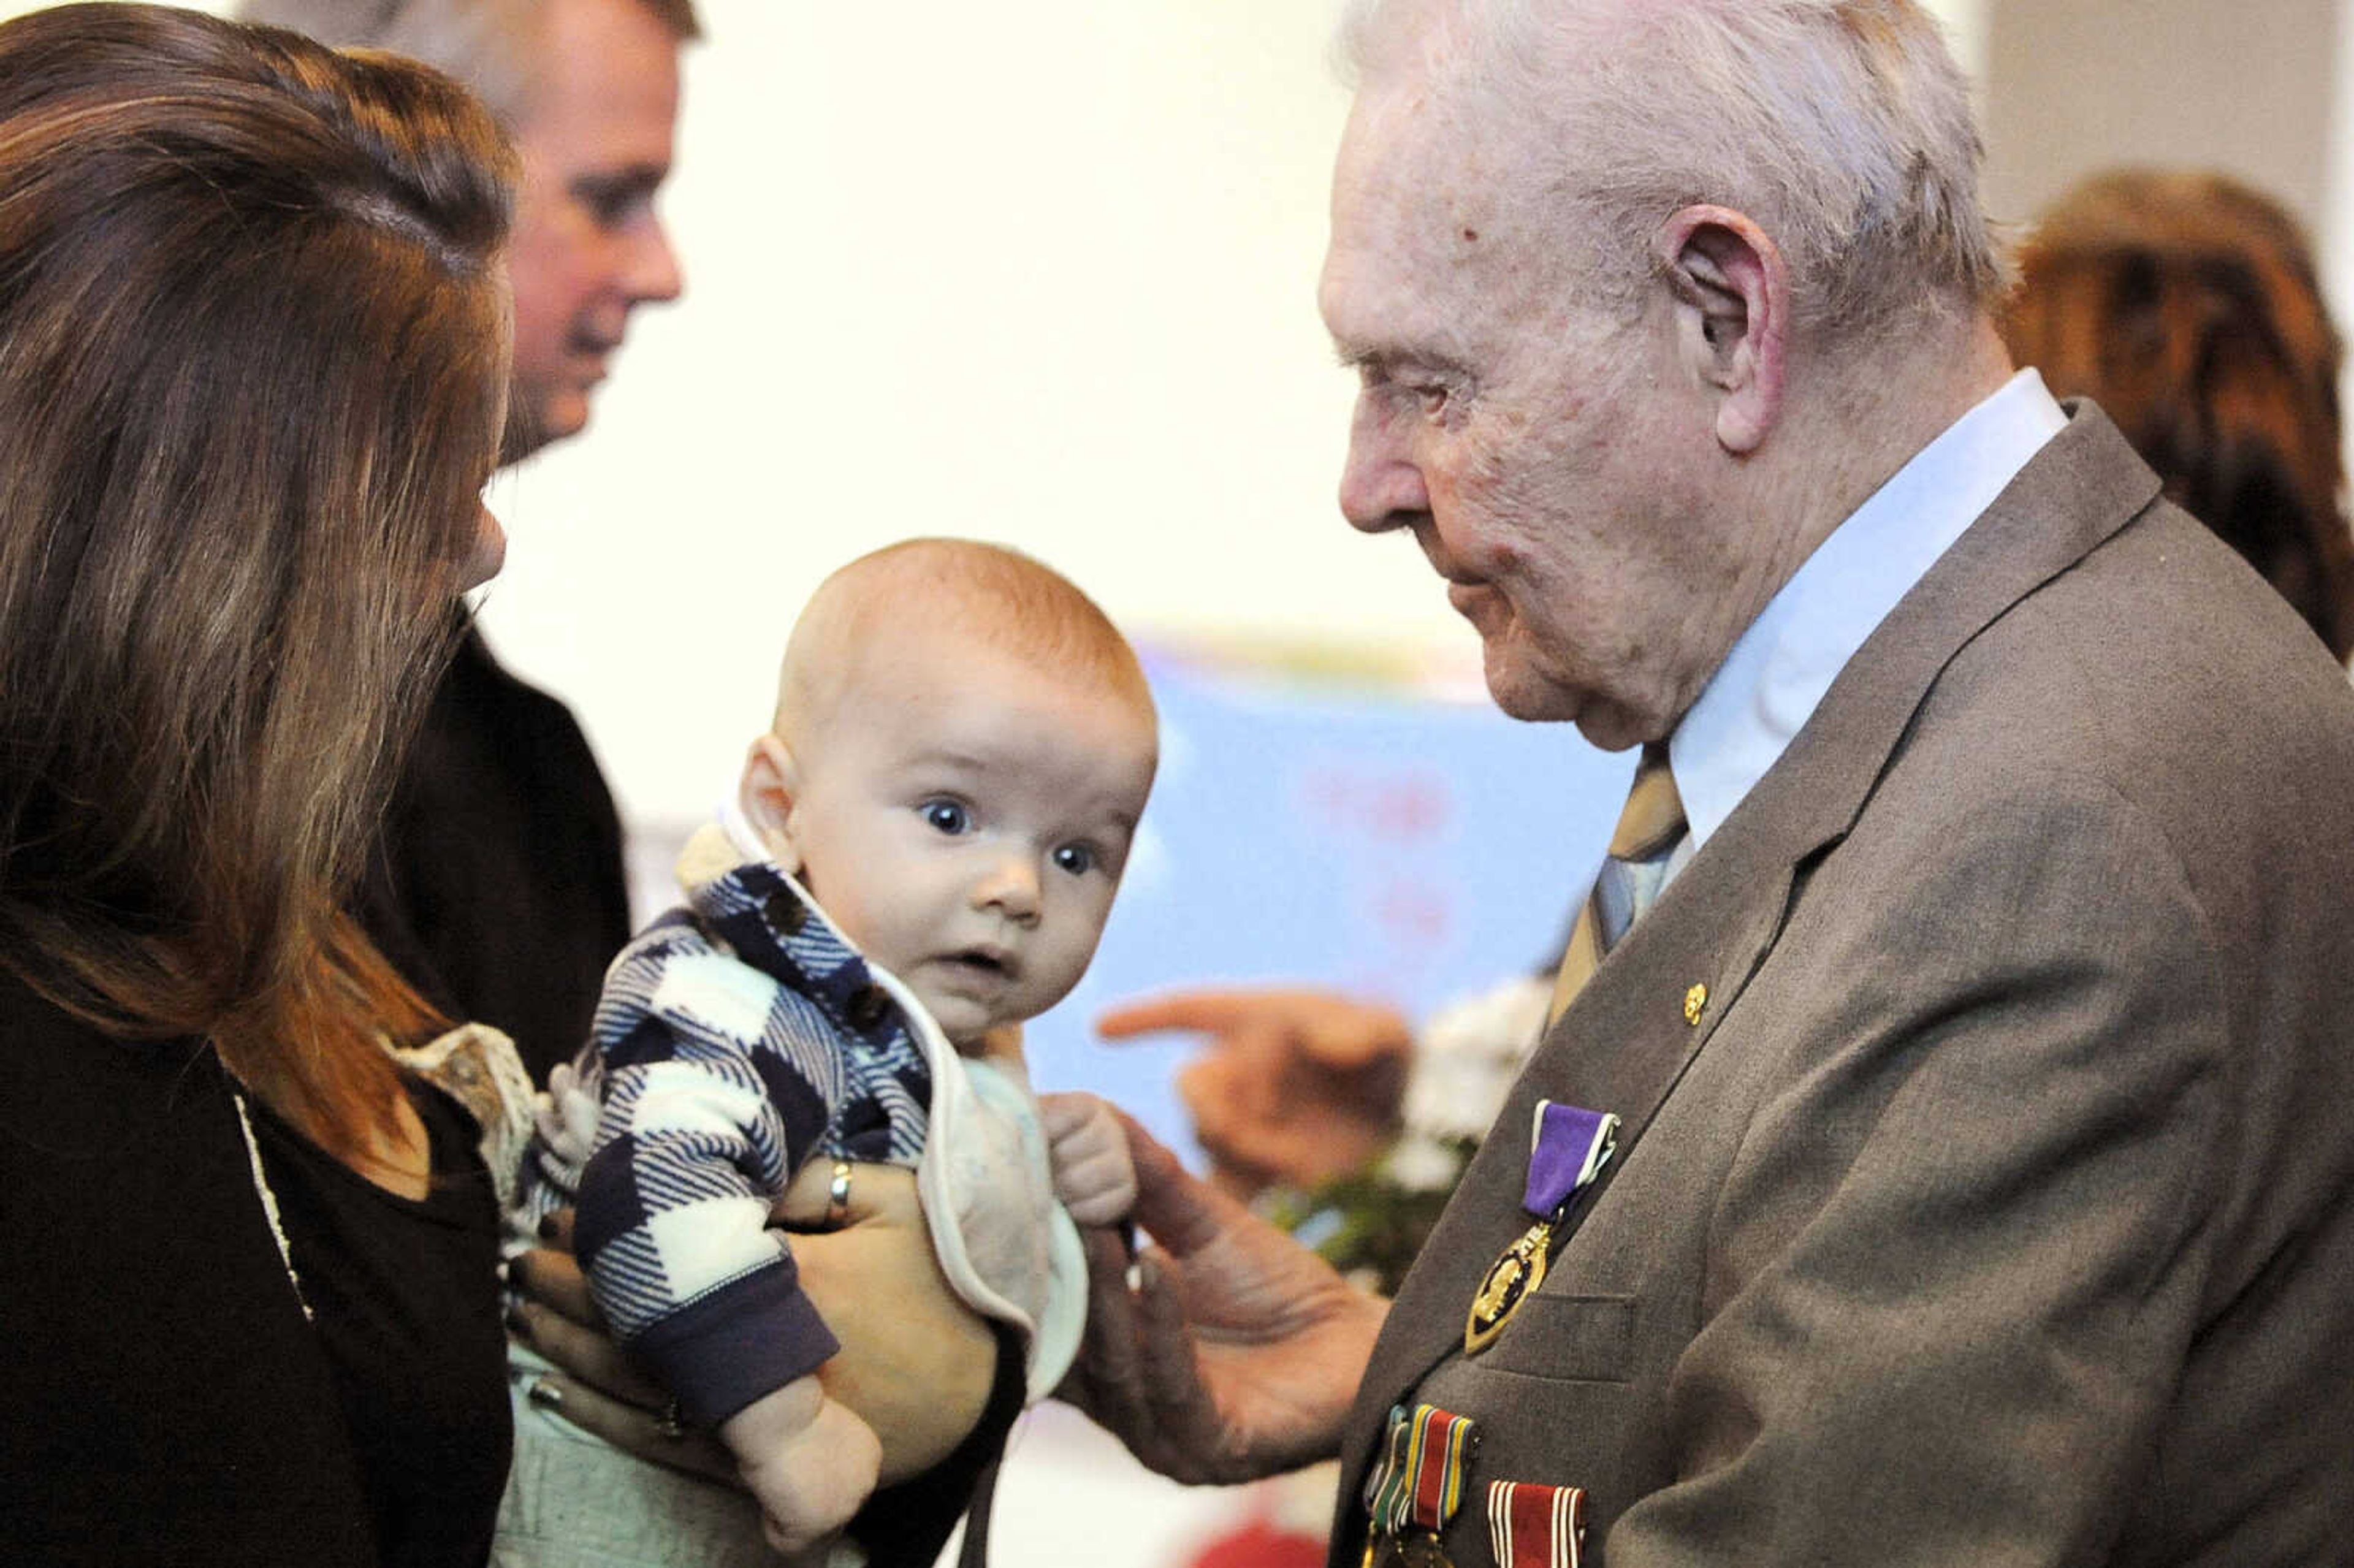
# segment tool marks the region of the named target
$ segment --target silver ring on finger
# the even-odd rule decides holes
[[[849,1202],[854,1168],[848,1160],[837,1160],[832,1162],[824,1222],[827,1229],[840,1229],[847,1223],[849,1215]]]

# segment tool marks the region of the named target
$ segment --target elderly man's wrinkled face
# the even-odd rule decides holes
[[[1699,481],[1716,453],[1696,390],[1677,368],[1664,290],[1649,304],[1603,310],[1596,301],[1596,260],[1581,236],[1548,227],[1505,152],[1510,141],[1440,122],[1431,95],[1409,82],[1362,93],[1340,153],[1320,303],[1329,330],[1362,380],[1340,500],[1348,521],[1364,532],[1409,529],[1483,642],[1487,683],[1499,706],[1522,719],[1573,719],[1595,743],[1615,748],[1663,736],[1695,696],[1725,645],[1710,607],[1724,602],[1735,566]]]
[[[638,0],[556,0],[546,8],[546,61],[516,137],[525,169],[509,258],[514,294],[514,386],[505,456],[511,461],[546,443],[578,432],[588,421],[591,390],[603,379],[636,305],[676,298],[683,287],[680,270],[653,206],[657,191],[669,172],[678,104],[678,44],[660,17]]]

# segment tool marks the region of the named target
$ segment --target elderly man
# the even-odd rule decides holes
[[[1098,1237],[1097,1331],[1073,1394],[1162,1469],[1230,1479],[1338,1450],[1343,1462],[1334,1563],[2342,1563],[2354,1461],[2354,697],[2324,650],[2252,573],[2179,511],[2097,409],[2057,407],[2031,373],[2012,374],[1988,318],[2003,279],[1975,197],[1978,150],[1962,81],[1910,0],[1400,0],[1359,7],[1349,36],[1360,89],[1339,161],[1321,306],[1362,385],[1341,503],[1355,527],[1410,534],[1483,640],[1490,689],[1505,710],[1645,751],[1635,795],[1555,993],[1556,1020],[1393,1306],[1357,1294],[1134,1134],[1150,1248],[1129,1283],[1115,1238]]]
[[[427,59],[472,84],[512,128],[525,165],[508,262],[514,295],[514,355],[504,461],[512,463],[586,427],[590,399],[638,305],[676,299],[683,279],[653,204],[671,165],[679,97],[678,50],[700,32],[691,0],[240,0],[241,18],[288,26],[334,44],[383,47]],[[445,1011],[498,1025],[513,1035],[535,1078],[584,1042],[604,967],[630,934],[619,817],[588,742],[564,704],[507,673],[471,629],[432,705],[397,800],[362,911],[372,938]]]

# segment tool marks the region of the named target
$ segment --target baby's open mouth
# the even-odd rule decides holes
[[[949,961],[954,965],[1001,979],[1012,978],[1013,967],[1009,959],[986,950],[970,949],[950,956]]]

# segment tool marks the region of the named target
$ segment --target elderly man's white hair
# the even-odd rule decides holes
[[[1964,80],[1934,19],[1912,0],[1352,0],[1336,44],[1343,73],[1356,85],[1371,85],[1408,66],[1429,73],[1447,112],[1471,134],[1524,154],[1532,189],[1549,192],[1617,249],[1613,291],[1629,293],[1650,265],[1646,243],[1662,219],[1684,206],[1708,202],[1745,212],[1769,233],[1789,260],[1800,326],[1843,333],[1881,329],[1923,312],[1981,311],[2000,302],[2010,270],[1977,199],[1982,149]],[[1424,27],[1410,36],[1397,25],[1408,11]]]

